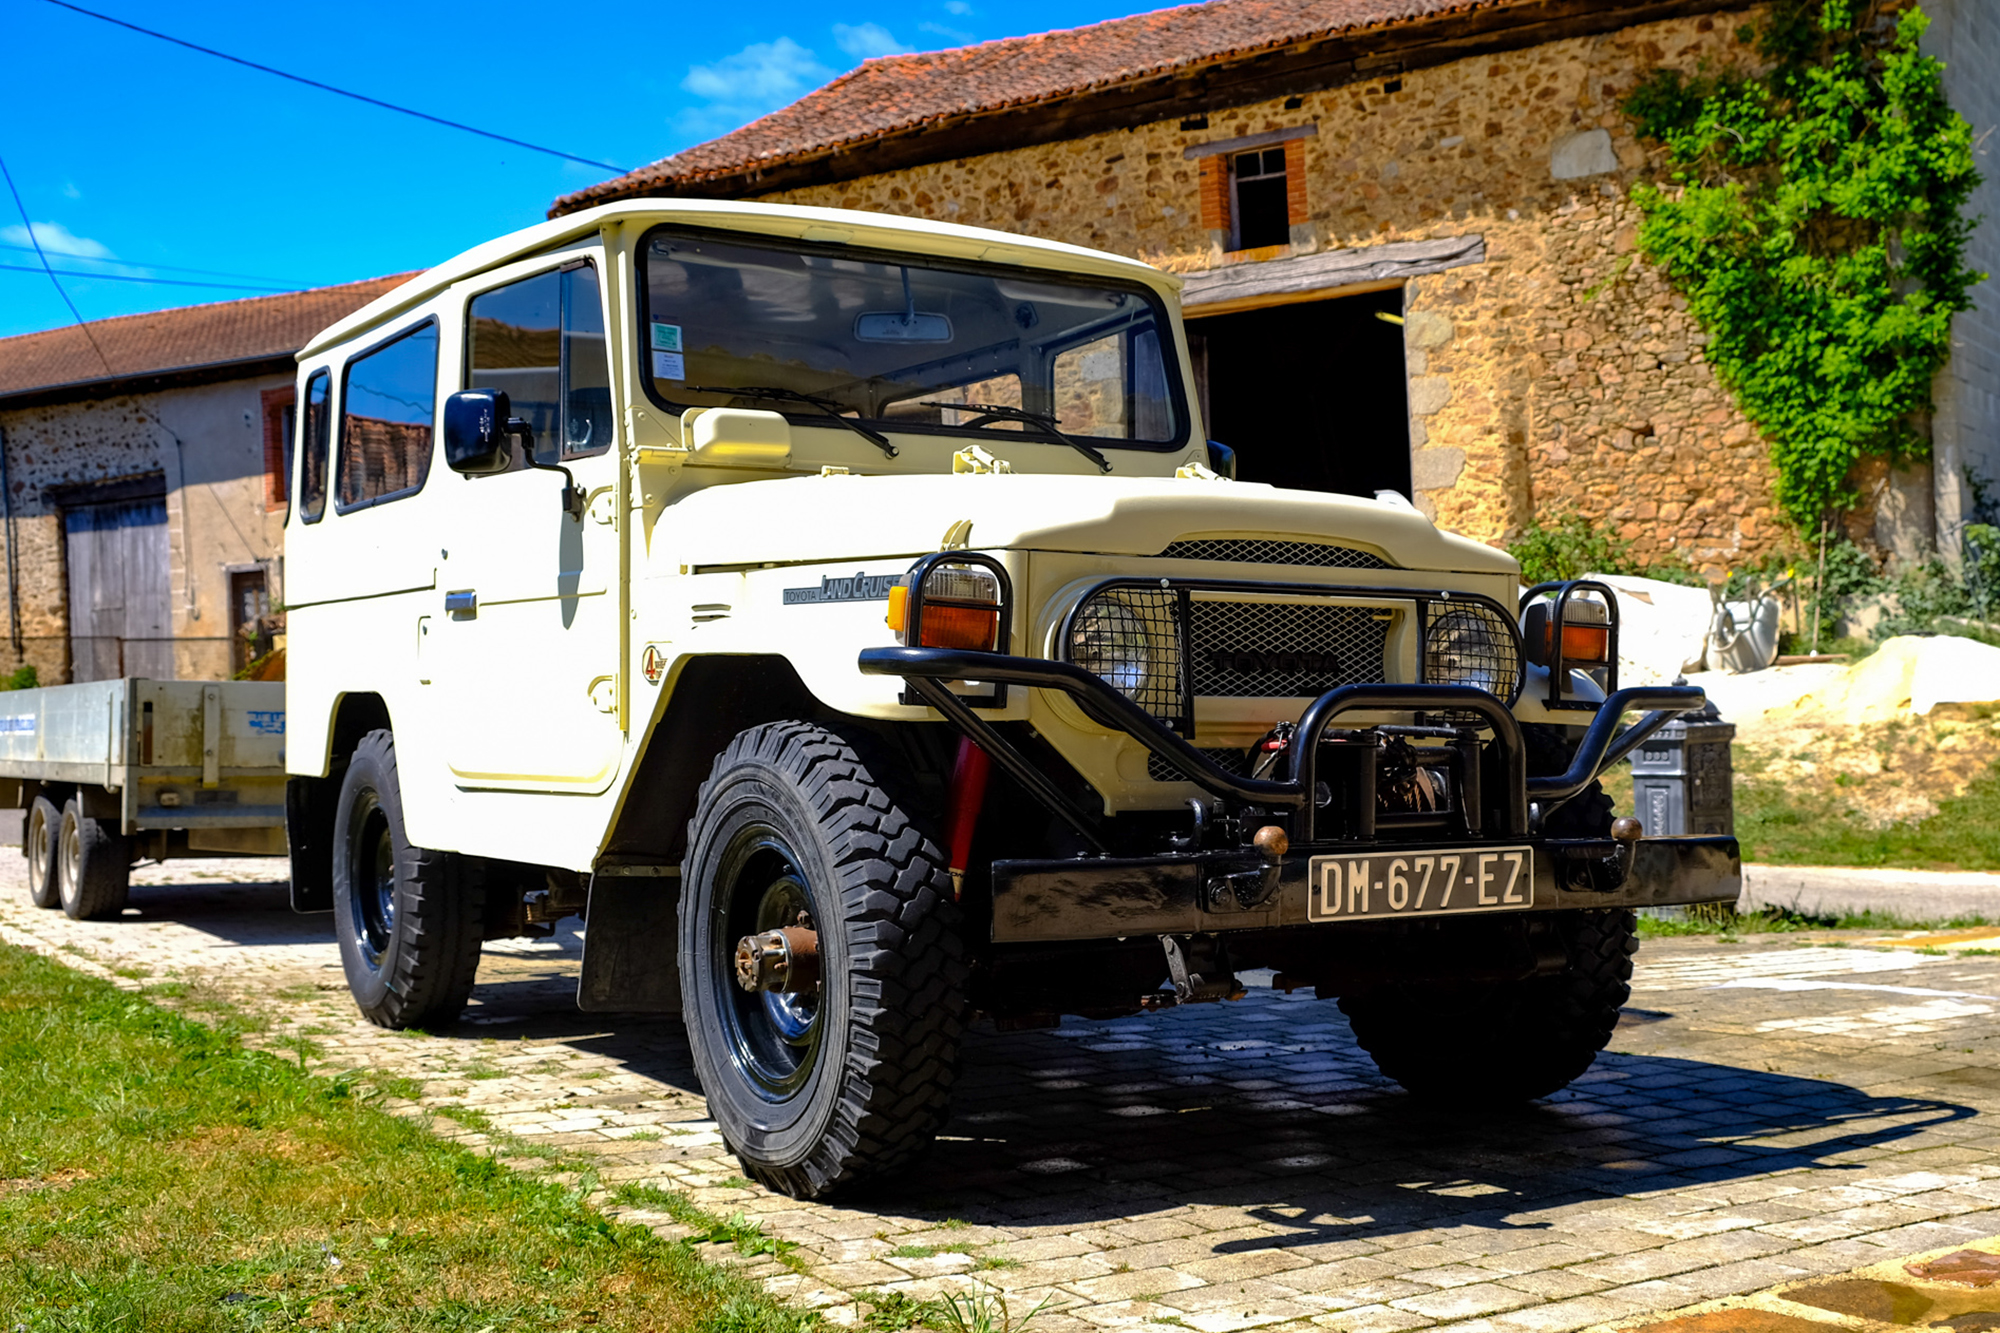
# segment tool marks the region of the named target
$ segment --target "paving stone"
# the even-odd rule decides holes
[[[797,1248],[804,1274],[715,1245],[703,1250],[842,1329],[861,1318],[853,1292],[999,1289],[1017,1314],[1058,1289],[1065,1309],[1037,1316],[1036,1333],[1135,1329],[1170,1311],[1204,1333],[1322,1328],[1384,1333],[1450,1320],[1466,1333],[1559,1333],[2000,1233],[2000,1051],[2000,1015],[1965,1015],[1920,1035],[1861,1019],[1884,1006],[1879,991],[1713,989],[1741,977],[1903,984],[1902,974],[1949,966],[1950,989],[2000,989],[2000,959],[1798,947],[1805,937],[1651,940],[1638,956],[1634,1003],[1671,1017],[1617,1030],[1610,1051],[1568,1091],[1521,1112],[1461,1118],[1414,1104],[1377,1075],[1333,1005],[1256,990],[1241,1003],[1025,1033],[972,1032],[952,1123],[925,1168],[851,1203],[797,1203],[748,1185],[705,1111],[677,1019],[586,1016],[573,1009],[580,938],[568,923],[551,940],[490,942],[464,1023],[426,1037],[388,1034],[357,1019],[323,918],[291,915],[269,862],[181,862],[137,871],[131,909],[118,921],[80,924],[24,905],[18,858],[0,858],[0,936],[135,991],[148,983],[110,970],[180,977],[200,1003],[225,1002],[270,1019],[263,1043],[309,1030],[325,1069],[418,1080],[421,1095],[377,1103],[528,1171],[548,1170],[522,1143],[593,1161],[602,1180],[684,1189],[711,1212],[745,1214]],[[929,1257],[887,1258],[896,1246],[932,1247]],[[974,1272],[982,1256],[1020,1264]],[[686,1229],[639,1211],[669,1236]]]

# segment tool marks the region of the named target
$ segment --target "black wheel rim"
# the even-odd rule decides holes
[[[822,918],[818,896],[799,859],[777,831],[761,823],[739,830],[719,864],[713,909],[712,956],[709,969],[711,1000],[724,1032],[727,1057],[750,1089],[767,1102],[785,1102],[805,1086],[817,1065],[823,1034],[820,989],[798,994],[744,991],[735,981],[733,959],[736,943],[744,936],[799,924],[816,930]]]
[[[349,901],[352,930],[362,959],[371,971],[379,971],[394,934],[396,915],[396,895],[394,847],[388,820],[374,791],[361,792],[351,826],[353,830],[349,850]]]

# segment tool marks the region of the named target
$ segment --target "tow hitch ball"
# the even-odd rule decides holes
[[[821,976],[818,936],[813,929],[795,926],[742,937],[735,947],[734,966],[737,984],[747,992],[805,993],[817,989]]]

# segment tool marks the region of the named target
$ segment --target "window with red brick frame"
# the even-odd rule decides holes
[[[263,391],[261,396],[264,442],[265,500],[267,512],[283,511],[288,508],[288,463],[293,432],[295,389],[292,385]]]

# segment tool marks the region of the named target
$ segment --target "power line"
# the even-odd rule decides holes
[[[293,289],[303,285],[285,280],[264,279],[261,275],[246,275],[230,271],[222,271],[160,263],[131,261],[77,254],[67,254],[62,257],[75,261],[117,265],[121,267],[184,273],[269,282],[278,287]],[[36,247],[0,242],[0,249],[9,249],[32,253]]]
[[[47,274],[104,367],[107,377],[115,374],[101,347],[41,249],[28,213],[2,157],[0,159],[0,178],[4,178],[43,269]]]
[[[0,263],[0,271],[47,272],[52,276],[59,274],[70,277],[192,287],[264,292],[288,292],[302,290],[298,288],[270,286],[256,286],[184,279],[156,278],[133,275],[72,270],[57,270],[50,268]]]
[[[47,0],[59,7],[205,54],[295,82],[375,106],[548,155],[623,174],[627,169],[519,140],[340,88],[203,46],[75,5],[65,0]]]

